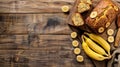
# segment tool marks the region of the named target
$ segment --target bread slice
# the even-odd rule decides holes
[[[84,6],[85,8],[81,9],[82,8],[82,6],[80,6],[81,3],[83,4],[84,2],[81,2],[81,0],[76,0],[72,8],[71,7],[70,14],[69,14],[68,19],[67,19],[68,21],[67,21],[69,25],[74,26],[74,27],[78,27],[79,29],[87,31],[88,29],[86,29],[87,28],[85,24],[85,20],[83,18],[81,14],[82,12],[84,12],[90,9],[90,6],[91,4],[88,5],[88,3],[85,3],[85,5]],[[89,7],[88,6],[89,6]],[[81,9],[81,10],[80,9]],[[78,11],[79,10],[79,11]]]

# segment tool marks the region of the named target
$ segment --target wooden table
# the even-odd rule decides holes
[[[0,0],[0,67],[93,67],[93,65],[89,66],[87,66],[87,63],[79,63],[75,60],[75,56],[73,53],[73,48],[71,44],[72,40],[70,36],[71,30],[68,26],[66,22],[67,21],[66,19],[68,16],[68,14],[63,13],[61,10],[61,6],[66,5],[67,5],[71,8],[75,0]],[[100,0],[94,0],[94,3],[98,2]],[[88,63],[92,63],[91,61],[87,61]],[[119,2],[120,2],[120,0],[115,0]],[[89,59],[88,57],[86,60]]]

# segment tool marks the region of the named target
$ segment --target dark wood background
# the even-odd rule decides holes
[[[87,56],[83,54],[85,59],[84,63],[79,63],[75,60],[75,56],[73,53],[73,48],[71,44],[72,40],[70,36],[71,30],[68,26],[66,22],[67,21],[66,19],[68,16],[68,14],[63,13],[61,10],[61,6],[66,5],[67,5],[71,8],[75,1],[76,0],[0,0],[0,67],[93,67],[93,65],[87,65],[87,63],[93,64],[92,63]],[[94,5],[96,5],[99,0],[92,0],[94,1]],[[120,2],[120,0],[115,0],[118,2]]]

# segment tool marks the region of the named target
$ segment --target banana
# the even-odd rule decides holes
[[[95,60],[100,61],[107,59],[109,58],[107,57],[105,57],[91,50],[87,44],[83,39],[82,37],[82,39],[83,43],[82,41],[82,47],[85,53],[91,58]]]
[[[85,36],[83,36],[85,40],[85,41],[89,47],[97,53],[103,55],[108,56],[108,55],[105,51],[104,49],[99,46],[89,38]]]
[[[109,56],[110,54],[110,44],[101,37],[97,35],[90,33],[84,33],[87,35],[93,40],[103,47],[108,53]]]

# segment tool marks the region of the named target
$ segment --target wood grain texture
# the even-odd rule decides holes
[[[43,67],[51,67],[55,66],[58,67],[60,66],[65,67],[69,66],[70,67],[76,66],[93,67],[93,65],[87,65],[87,63],[91,64],[92,63],[90,59],[85,55],[83,49],[81,49],[81,55],[85,56],[84,57],[84,62],[82,63],[78,63],[75,58],[76,58],[76,57],[73,52],[73,48],[71,44],[72,40],[70,36],[71,35],[40,35],[29,37],[29,34],[28,36],[22,35],[18,35],[14,36],[16,35],[11,36],[1,35],[0,44],[1,42],[0,47],[1,45],[0,50],[0,58],[1,62],[0,63],[11,63],[9,64],[10,66],[12,62],[14,66],[17,62],[19,66],[20,65],[23,65],[21,64],[28,65],[28,67],[34,67],[32,66],[38,67],[40,65]],[[9,43],[7,46],[8,41]]]
[[[68,15],[64,13],[62,13],[61,8],[62,5],[67,5],[71,7],[75,1],[76,0],[0,0],[0,45],[0,67],[94,67],[93,63],[90,58],[87,57],[82,48],[81,49],[81,53],[80,55],[84,56],[84,62],[80,63],[79,64],[76,60],[76,55],[73,54],[73,49],[74,49],[71,44],[72,40],[70,36],[71,30],[66,23]],[[94,6],[98,3],[99,0],[93,0]],[[107,35],[105,34],[100,36],[106,36],[104,37],[106,40]],[[120,2],[120,0],[115,0],[118,2]],[[113,26],[109,27],[115,29],[115,27],[111,27]],[[78,47],[81,47],[81,43],[80,46]]]
[[[0,6],[1,10],[0,8],[0,13],[15,13],[16,11],[15,4],[16,0],[0,0]]]
[[[1,7],[0,13],[47,13],[45,12],[49,13],[54,12],[52,13],[56,13],[63,12],[61,10],[61,6],[66,5],[67,5],[71,8],[75,1],[76,0],[0,0],[0,9]],[[101,0],[93,0],[93,4],[94,2],[93,6],[94,6]],[[116,2],[120,3],[120,1],[118,0],[112,0],[114,1],[118,1]]]
[[[0,23],[1,21],[0,25],[1,23],[0,28],[0,33],[3,34],[26,34],[30,33],[43,34],[69,34],[71,31],[68,26],[66,22],[67,15],[65,14],[59,13],[61,14],[0,14],[0,20],[1,18]]]
[[[71,8],[72,3],[73,5],[74,0],[0,0],[0,9],[1,7],[0,13],[41,13],[50,12],[48,13],[53,12],[63,12],[61,10],[61,6],[66,5],[70,6]]]
[[[41,48],[45,48],[46,47],[47,49],[48,45],[50,47],[54,47],[55,45],[55,47],[59,46],[57,47],[62,46],[67,46],[67,47],[71,46],[71,42],[72,40],[70,36],[71,35],[39,35],[33,34],[29,34],[27,35],[0,35],[0,47],[1,45],[0,49],[4,49],[4,50],[9,48],[14,49],[28,49],[37,48],[35,49]]]

